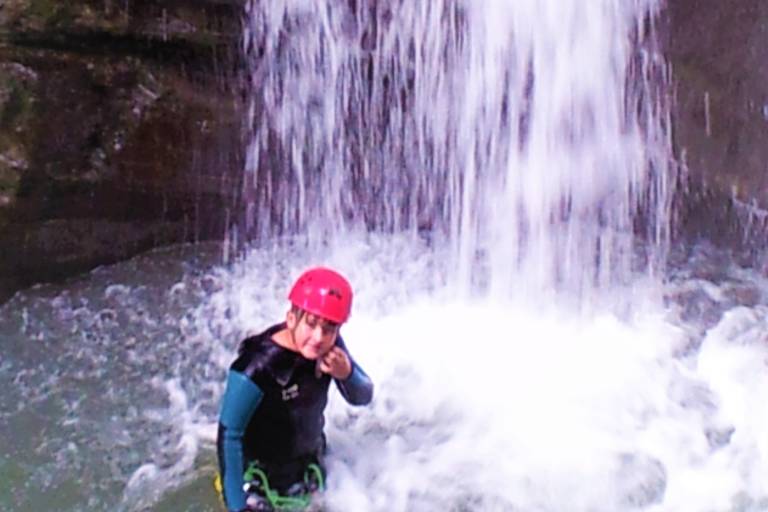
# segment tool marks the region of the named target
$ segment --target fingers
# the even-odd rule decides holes
[[[332,363],[346,358],[345,352],[338,347],[334,346],[323,356],[323,360],[328,362],[330,364],[334,364]]]
[[[330,374],[334,377],[343,379],[347,377],[351,370],[351,364],[347,355],[344,351],[337,347],[334,347],[319,360],[319,367],[322,372]]]
[[[327,356],[324,356],[319,362],[318,367],[322,373],[331,373],[331,366],[326,362],[325,357]]]
[[[332,349],[321,357],[318,362],[318,366],[321,371],[328,374],[333,374],[335,368],[338,364],[337,356],[335,356]]]

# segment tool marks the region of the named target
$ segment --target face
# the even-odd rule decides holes
[[[323,318],[306,312],[299,317],[294,311],[288,311],[286,320],[287,326],[291,333],[293,342],[296,349],[305,359],[315,360],[324,355],[334,346],[339,329],[338,325]]]

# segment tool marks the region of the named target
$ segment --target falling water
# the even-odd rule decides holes
[[[241,338],[282,318],[289,283],[307,264],[326,263],[342,270],[355,286],[353,317],[343,328],[348,347],[377,384],[371,406],[352,409],[332,390],[327,415],[329,487],[323,499],[326,512],[562,512],[756,512],[768,509],[768,343],[768,280],[705,244],[669,248],[673,170],[669,160],[666,66],[656,46],[654,24],[660,4],[651,0],[319,1],[247,1],[244,45],[250,82],[244,224],[238,236],[255,242],[237,263],[218,265],[221,247],[182,247],[148,254],[57,285],[39,286],[0,306],[0,441],[0,510],[212,512],[221,509],[211,484],[216,468],[214,438],[226,372]]]
[[[272,240],[275,234],[307,232],[315,242],[358,229],[428,233],[434,243],[448,243],[446,266],[452,269],[450,279],[462,288],[489,287],[496,296],[565,289],[588,301],[593,291],[626,280],[633,270],[659,271],[669,235],[671,173],[664,93],[664,66],[655,46],[653,23],[660,2],[650,0],[577,2],[496,0],[480,2],[442,1],[386,2],[250,2],[244,40],[252,71],[252,101],[248,119],[252,131],[246,171],[250,177],[248,228],[252,235]]]

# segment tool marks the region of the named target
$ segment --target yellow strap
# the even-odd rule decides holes
[[[223,504],[223,488],[220,474],[218,473],[217,473],[214,479],[213,484],[214,488],[216,491],[219,497]]]

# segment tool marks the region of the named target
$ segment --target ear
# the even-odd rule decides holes
[[[298,324],[298,319],[296,314],[290,309],[289,309],[286,314],[286,321],[287,327],[290,331],[291,330],[295,329]]]

